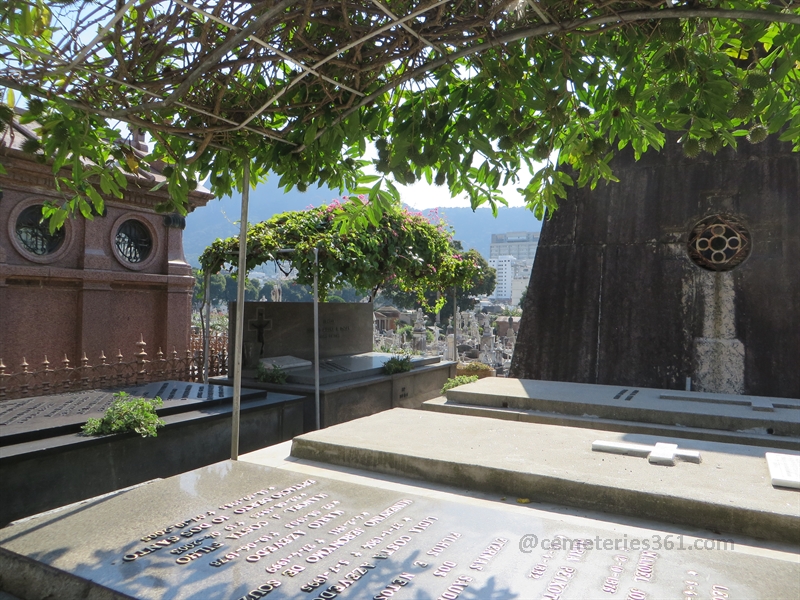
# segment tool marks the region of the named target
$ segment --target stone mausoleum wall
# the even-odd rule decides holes
[[[64,228],[65,237],[58,249],[51,253],[39,256],[26,250],[16,235],[17,220],[24,209],[49,200],[60,203],[64,199],[56,190],[50,165],[37,162],[16,148],[27,132],[20,129],[12,142],[0,139],[0,161],[7,172],[0,177],[0,355],[9,372],[21,371],[20,365],[24,357],[32,370],[39,369],[46,355],[51,368],[61,368],[65,353],[74,368],[85,352],[91,364],[97,364],[101,350],[111,362],[116,362],[117,351],[121,351],[127,361],[133,360],[141,334],[147,345],[145,350],[152,358],[159,348],[170,354],[174,348],[182,357],[188,346],[192,293],[194,278],[184,257],[182,237],[183,220],[180,216],[157,214],[154,206],[166,197],[166,188],[155,192],[149,191],[162,177],[156,173],[129,178],[128,190],[122,199],[105,198],[107,213],[90,221],[80,217],[69,219]],[[137,263],[126,261],[116,247],[115,238],[123,223],[132,220],[144,227],[152,239],[152,247],[147,258]],[[205,204],[213,196],[203,191],[195,191],[191,199],[192,207]]]
[[[620,183],[599,184],[595,190],[573,189],[552,217],[544,223],[510,375],[547,380],[683,389],[689,376],[694,390],[800,398],[800,155],[773,136],[759,146],[742,141],[737,152],[729,148],[692,159],[683,156],[679,145],[670,140],[662,153],[648,153],[637,163],[628,150],[611,163]],[[749,246],[732,259],[706,252],[730,270],[714,271],[698,266],[688,254],[690,238],[702,248],[714,238],[714,223],[697,224],[706,218],[722,218],[721,238],[715,243]],[[694,239],[706,230],[707,242]]]

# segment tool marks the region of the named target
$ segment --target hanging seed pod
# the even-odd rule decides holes
[[[745,82],[748,88],[752,90],[759,90],[768,87],[770,83],[769,75],[760,70],[753,70],[748,73]]]
[[[730,112],[731,116],[734,118],[744,119],[751,115],[753,111],[753,105],[742,100],[738,100],[733,106]]]
[[[700,144],[698,140],[693,138],[688,138],[683,144],[683,151],[686,156],[690,158],[698,156],[701,150]]]
[[[756,125],[750,129],[747,138],[749,142],[753,144],[757,144],[763,142],[767,138],[768,134],[768,130],[765,126],[761,125]]]
[[[670,100],[676,101],[682,98],[689,90],[689,86],[685,82],[681,81],[677,81],[669,86],[667,94]]]

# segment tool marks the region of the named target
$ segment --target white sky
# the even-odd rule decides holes
[[[406,186],[397,186],[403,202],[419,210],[426,210],[438,207],[470,207],[470,203],[466,194],[452,198],[447,186],[428,185],[426,181],[422,180]],[[515,189],[522,186],[522,180],[516,184],[512,184],[503,188],[503,195],[508,202],[508,206],[524,206],[523,198]]]
[[[426,210],[438,207],[470,207],[469,197],[464,193],[453,198],[447,186],[430,185],[422,178],[411,185],[397,185],[402,202],[418,210]],[[521,172],[519,181],[508,185],[501,188],[504,197],[508,202],[508,206],[512,207],[525,205],[522,195],[515,190],[526,185],[531,174]],[[362,158],[370,160],[377,158],[377,152],[372,144],[368,144],[366,152]],[[364,172],[371,174],[380,174],[371,167],[365,167]],[[482,157],[475,155],[474,164],[479,165]],[[489,207],[488,203],[481,206]]]

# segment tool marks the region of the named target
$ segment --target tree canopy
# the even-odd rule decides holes
[[[476,262],[479,268],[475,271],[472,278],[457,289],[457,306],[461,311],[473,309],[478,301],[477,297],[489,295],[494,291],[496,284],[496,272],[479,252],[473,249],[464,252],[462,243],[458,240],[453,240],[452,245],[462,256]],[[418,293],[403,291],[396,284],[390,283],[382,289],[382,298],[396,307],[402,309],[417,308],[421,304]],[[444,296],[444,301],[439,312],[442,319],[449,319],[453,313],[453,305],[452,290],[439,291],[424,291],[425,301],[424,305],[428,307],[433,306]]]
[[[292,269],[297,270],[296,283],[311,285],[317,272],[320,297],[323,301],[331,290],[349,284],[358,290],[368,291],[372,299],[386,283],[390,282],[400,290],[414,293],[427,305],[424,293],[463,285],[482,278],[482,266],[472,253],[462,253],[451,243],[451,235],[443,223],[433,224],[422,215],[394,206],[387,207],[378,220],[365,224],[363,228],[343,230],[338,223],[356,204],[361,205],[369,202],[366,196],[341,204],[337,200],[326,206],[279,214],[266,221],[252,225],[247,230],[247,270],[269,261],[274,261],[288,273]],[[205,272],[217,273],[226,266],[238,267],[239,238],[217,239],[199,258]],[[319,267],[315,265],[314,248],[318,250]],[[292,253],[280,253],[290,249]]]
[[[204,177],[218,196],[241,188],[245,161],[251,165],[253,184],[274,172],[286,188],[323,184],[335,189],[368,194],[373,201],[362,209],[374,219],[399,193],[394,185],[423,179],[469,195],[472,205],[504,203],[498,186],[516,181],[530,208],[540,215],[565,195],[565,185],[591,185],[615,178],[608,165],[614,151],[631,145],[637,155],[663,146],[666,132],[677,132],[687,155],[716,151],[746,139],[753,144],[776,132],[800,150],[800,0],[381,0],[191,0],[6,0],[0,8],[0,82],[9,91],[0,119],[7,122],[19,94],[27,100],[27,117],[40,122],[41,142],[27,143],[28,151],[42,151],[56,170],[71,168],[70,176],[59,178],[65,200],[49,208],[54,226],[75,211],[89,217],[126,185],[124,178],[101,177],[102,169],[115,164],[136,171],[140,161],[115,126],[120,121],[147,132],[155,140],[150,159],[164,161],[171,200],[161,208],[185,212],[189,190]],[[375,143],[377,159],[364,159],[368,144]],[[572,165],[574,175],[558,168],[560,164]],[[369,165],[380,175],[365,174]]]

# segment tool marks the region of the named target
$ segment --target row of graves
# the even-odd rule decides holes
[[[382,330],[375,324],[373,334],[373,347],[377,350],[432,356],[441,356],[444,360],[465,363],[477,361],[488,366],[501,376],[508,372],[516,343],[517,333],[519,326],[519,317],[501,317],[497,319],[496,327],[492,327],[489,315],[478,311],[474,312],[456,310],[455,318],[444,328],[435,323],[431,326],[426,326],[424,313],[419,309],[416,313],[412,332],[407,335],[390,330]]]
[[[800,580],[800,400],[489,377],[448,391],[446,396],[424,401],[421,410],[395,408],[307,433],[248,454],[19,521],[0,531],[0,588],[21,598],[180,599],[184,598],[283,599],[494,599],[531,598],[708,599],[797,599]]]
[[[0,525],[47,510],[159,478],[165,478],[231,457],[231,424],[233,408],[234,380],[217,376],[206,384],[180,381],[160,381],[118,389],[87,390],[3,401],[0,405],[0,478],[4,492],[0,508]],[[311,303],[246,303],[239,443],[241,453],[282,442],[317,428],[315,388],[313,310]],[[369,304],[321,304],[319,340],[320,422],[321,428],[396,407],[419,408],[423,401],[437,397],[447,378],[455,375],[455,365],[436,356],[414,356],[410,372],[387,375],[383,365],[393,354],[372,351],[372,312]],[[132,397],[161,398],[163,405],[156,410],[166,424],[153,439],[134,434],[88,437],[80,433],[87,419],[101,417],[120,390]],[[288,377],[283,385],[258,381],[258,364],[280,365]],[[238,350],[232,347],[228,349],[232,365]],[[236,305],[231,306],[231,323],[235,321]]]

